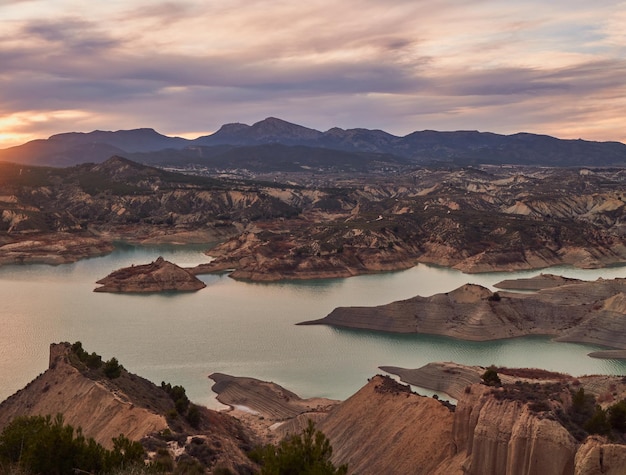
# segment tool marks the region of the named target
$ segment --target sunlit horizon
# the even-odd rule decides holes
[[[381,129],[398,136],[425,129],[444,131],[476,130],[507,135],[522,132],[549,135],[560,138],[626,142],[623,112],[626,108],[626,2],[618,0],[595,3],[566,1],[456,2],[449,1],[380,3],[369,0],[348,0],[339,4],[325,0],[312,0],[306,4],[251,0],[243,6],[236,0],[217,2],[194,0],[175,3],[136,0],[89,4],[89,12],[78,9],[72,0],[8,0],[0,5],[3,31],[0,35],[0,149],[61,133],[152,128],[165,135],[193,138],[218,130],[222,124],[236,122],[251,124],[270,116],[322,131],[332,127]]]

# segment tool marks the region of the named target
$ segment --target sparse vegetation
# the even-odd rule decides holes
[[[104,362],[103,371],[106,377],[110,379],[114,379],[120,377],[123,368],[115,357],[113,357],[105,363]]]
[[[131,441],[123,435],[113,439],[113,450],[107,450],[90,438],[85,438],[80,429],[76,430],[71,426],[64,424],[63,417],[59,414],[54,419],[50,416],[17,417],[0,433],[0,467],[15,467],[26,473],[49,475],[73,475],[79,471],[86,473],[108,473],[119,467],[128,467],[135,464],[143,467],[144,450],[140,443]]]
[[[315,428],[315,424],[310,419],[308,425],[300,435],[295,435],[285,438],[278,446],[268,445],[255,449],[250,455],[253,460],[261,465],[261,475],[345,475],[347,471],[347,465],[343,465],[337,468],[331,463],[332,447],[329,441],[323,433]]]
[[[494,366],[490,366],[483,374],[481,378],[484,384],[488,386],[500,386],[501,382],[500,378]]]
[[[196,405],[190,402],[186,394],[186,390],[183,386],[177,385],[172,386],[170,383],[161,382],[161,387],[170,397],[174,402],[176,410],[168,413],[168,418],[173,419],[178,415],[182,415],[193,428],[199,428],[201,421],[201,415],[200,408]]]

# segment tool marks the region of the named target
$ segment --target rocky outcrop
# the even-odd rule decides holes
[[[626,467],[626,446],[610,443],[604,437],[592,436],[582,443],[578,442],[558,420],[518,399],[499,396],[498,390],[479,384],[469,384],[460,396],[456,409],[453,413],[438,401],[411,393],[407,388],[377,375],[364,387],[329,413],[318,425],[334,445],[333,460],[337,463],[348,463],[350,472],[364,474],[391,473],[490,475],[593,475],[603,473],[621,473]],[[557,390],[553,404],[568,404],[567,388],[561,395]]]
[[[567,284],[572,283],[578,280],[557,275],[543,274],[529,278],[523,279],[504,280],[494,284],[494,287],[501,289],[510,290],[538,291],[539,290],[556,287]]]
[[[16,417],[21,416],[63,414],[65,422],[75,427],[81,427],[85,435],[108,447],[112,444],[111,439],[123,434],[132,440],[139,440],[149,434],[160,431],[168,427],[165,417],[155,409],[161,405],[167,403],[167,395],[163,394],[154,404],[155,408],[151,410],[119,389],[119,384],[110,383],[105,380],[92,380],[70,363],[70,344],[65,344],[51,345],[50,354],[50,364],[49,369],[0,405],[0,430]],[[152,384],[144,380],[137,380],[137,386]],[[130,377],[124,374],[124,380]]]
[[[102,286],[93,290],[96,292],[115,292],[142,293],[172,291],[197,291],[207,286],[189,271],[159,257],[156,261],[146,265],[133,266],[117,270],[96,282]]]
[[[571,281],[555,287],[545,288],[535,293],[494,293],[479,285],[467,284],[451,292],[427,297],[416,297],[376,307],[341,307],[335,309],[323,319],[306,322],[301,324],[325,324],[338,327],[356,328],[399,333],[437,334],[465,340],[482,341],[533,335],[554,335],[558,341],[589,343],[620,349],[626,348],[626,279],[600,280],[593,282]]]
[[[417,246],[398,242],[396,246],[390,245],[390,236],[380,233],[365,234],[346,232],[344,236],[336,236],[328,238],[326,226],[314,226],[311,222],[295,220],[289,223],[281,222],[279,227],[269,226],[261,231],[252,231],[246,232],[221,244],[207,252],[214,260],[209,263],[200,265],[191,271],[198,273],[214,272],[231,269],[230,277],[241,280],[268,281],[343,278],[378,272],[406,269],[416,264],[419,253]]]
[[[305,399],[273,382],[262,381],[254,378],[233,376],[221,373],[213,373],[208,377],[216,382],[211,388],[217,395],[217,400],[230,407],[230,412],[236,417],[244,421],[256,433],[260,440],[267,442],[276,442],[289,434],[298,434],[306,427],[308,419],[316,421],[323,419],[328,411],[340,401],[323,398],[313,398]]]
[[[307,412],[296,415],[293,407],[285,412],[283,407],[303,402],[296,395],[272,383],[217,374],[216,389],[231,402],[248,403],[250,408],[258,408],[261,412],[243,418],[248,423],[259,423],[277,407],[286,418],[279,425],[274,418],[266,423],[272,428],[265,430],[282,435],[300,432],[310,417],[329,439],[333,448],[333,461],[336,465],[348,463],[349,473],[370,474],[488,475],[594,475],[603,473],[622,474],[626,466],[626,446],[609,442],[605,437],[593,436],[578,441],[563,424],[561,418],[572,406],[573,392],[581,388],[604,401],[608,390],[618,398],[626,397],[626,384],[620,376],[590,376],[578,378],[536,369],[497,368],[503,387],[491,387],[475,382],[486,369],[452,363],[434,363],[422,368],[395,373],[414,378],[412,382],[431,389],[448,390],[459,400],[456,407],[436,399],[421,396],[386,376],[376,375],[350,398],[323,411]]]
[[[0,241],[0,265],[9,264],[51,264],[56,265],[74,262],[84,258],[108,254],[113,250],[112,242],[88,235],[73,233],[41,234],[34,233],[25,239],[17,240],[10,237],[5,244]]]
[[[577,451],[575,459],[575,468],[574,475],[621,475],[626,472],[626,446],[608,443],[602,437],[590,436],[585,442]]]
[[[463,396],[466,387],[481,382],[481,374],[485,371],[477,368],[450,362],[445,363],[430,363],[420,368],[410,369],[391,366],[380,366],[379,369],[385,372],[399,376],[402,381],[411,385],[426,388],[438,392],[444,393],[458,400]]]
[[[336,464],[348,463],[350,473],[371,474],[447,474],[462,473],[458,470],[450,470],[448,460],[454,457],[456,450],[452,436],[454,413],[436,400],[412,393],[406,386],[401,385],[387,377],[375,376],[360,390],[329,413],[318,426],[330,440],[333,447],[333,459]]]
[[[209,469],[221,468],[228,469],[233,473],[254,473],[254,465],[244,452],[252,447],[252,435],[233,417],[197,406],[198,418],[193,428],[182,414],[178,414],[174,402],[165,390],[144,379],[121,368],[119,376],[109,379],[102,371],[87,367],[78,357],[69,343],[51,344],[49,368],[25,387],[0,404],[0,432],[16,417],[23,416],[63,414],[64,423],[82,429],[83,434],[94,439],[105,447],[112,448],[112,439],[122,434],[132,440],[141,442],[148,451],[154,453],[158,448],[171,453],[173,461],[185,456],[189,462],[195,458]]]
[[[515,401],[504,401],[496,399],[491,393],[491,388],[473,384],[465,397],[460,399],[455,414],[453,437],[459,451],[467,457],[463,464],[464,473],[475,475],[540,475],[573,473],[577,444],[575,440],[562,425],[553,420],[540,417],[529,409],[528,405]]]
[[[504,388],[495,389],[473,382],[484,373],[485,368],[460,365],[455,363],[431,363],[421,368],[413,369],[386,367],[392,373],[400,375],[403,381],[426,388],[446,392],[459,400],[455,413],[453,436],[458,452],[456,456],[466,474],[561,474],[594,475],[604,473],[621,474],[626,468],[626,446],[609,442],[605,437],[590,436],[581,442],[575,440],[555,416],[557,410],[567,412],[571,404],[571,392],[583,388],[587,394],[593,394],[604,406],[626,397],[626,385],[623,378],[616,376],[586,376],[575,378],[569,375],[536,369],[496,368]]]

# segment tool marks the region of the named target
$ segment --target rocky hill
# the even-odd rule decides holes
[[[141,293],[175,291],[195,291],[207,287],[204,283],[188,271],[160,257],[155,261],[149,264],[128,267],[120,269],[97,281],[101,286],[93,290],[96,292],[112,292]]]
[[[232,277],[255,280],[271,280],[339,277],[409,268],[419,262],[454,267],[465,272],[542,268],[560,263],[592,268],[626,262],[626,196],[623,192],[626,176],[622,169],[561,169],[488,167],[457,169],[418,169],[392,176],[340,174],[325,186],[305,180],[288,184],[254,180],[216,179],[168,172],[114,156],[106,162],[61,169],[0,164],[0,263],[23,262],[66,262],[110,250],[112,241],[198,243],[225,241],[210,252],[216,260],[193,271],[197,273],[235,268]]]
[[[442,335],[465,340],[482,341],[531,335],[552,335],[558,341],[565,341],[595,344],[613,348],[626,349],[626,279],[600,280],[590,282],[567,279],[554,286],[533,293],[493,292],[475,284],[466,284],[451,292],[425,297],[419,296],[376,307],[342,307],[334,309],[327,317],[303,324],[324,324],[338,327],[355,328],[398,333],[414,333]]]
[[[346,182],[345,187],[318,192],[309,206],[302,206],[301,219],[266,223],[232,238],[211,251],[216,260],[204,270],[234,268],[233,278],[260,280],[343,277],[370,272],[407,268],[418,262],[454,267],[465,272],[481,272],[541,268],[559,264],[567,264],[582,267],[598,267],[626,261],[626,240],[623,199],[620,184],[623,174],[620,170],[604,171],[574,170],[504,169],[487,167],[480,169],[446,170],[421,170],[396,177],[393,184],[383,180],[362,185]]]
[[[355,394],[343,402],[314,399],[305,400],[273,383],[221,374],[212,374],[219,397],[232,406],[233,417],[184,402],[184,389],[163,383],[160,387],[128,372],[113,359],[104,363],[96,353],[88,354],[79,343],[51,345],[49,369],[21,390],[0,404],[0,431],[17,415],[64,414],[66,423],[82,428],[84,434],[107,446],[121,433],[142,443],[151,457],[170,455],[171,461],[194,460],[209,471],[224,470],[247,475],[257,468],[244,453],[256,443],[275,442],[286,434],[299,432],[308,418],[313,418],[332,444],[334,464],[348,464],[350,473],[358,474],[505,475],[618,475],[626,471],[626,379],[615,376],[589,376],[574,378],[568,375],[532,369],[489,368],[494,377],[487,378],[487,369],[440,362],[421,369],[386,368],[417,385],[447,391],[457,399],[456,404],[419,395],[387,376],[375,375]]]
[[[195,460],[208,468],[222,467],[237,473],[252,473],[254,465],[244,453],[254,445],[249,432],[232,417],[186,402],[189,407],[194,407],[195,419],[181,414],[171,394],[184,394],[184,388],[172,393],[171,386],[159,387],[117,365],[117,361],[103,363],[95,353],[89,355],[76,344],[63,343],[50,345],[50,367],[24,388],[0,404],[0,431],[17,416],[45,415],[63,414],[65,423],[77,428],[81,426],[84,436],[93,438],[105,447],[112,447],[112,438],[123,434],[131,440],[140,441],[152,457],[156,456],[158,450],[169,452],[171,460],[184,458]],[[114,366],[118,373],[106,373],[107,365]]]
[[[151,129],[120,130],[115,132],[97,131],[86,133],[68,133],[55,135],[46,140],[38,140],[0,151],[0,160],[29,164],[65,166],[89,162],[100,162],[114,154],[143,153],[141,160],[147,163],[174,163],[182,156],[188,159],[193,157],[199,148],[228,145],[235,148],[274,144],[290,146],[307,146],[312,153],[322,154],[324,149],[354,153],[370,153],[395,156],[397,160],[407,159],[415,163],[441,163],[461,165],[474,164],[507,164],[553,166],[624,166],[626,162],[626,145],[618,142],[594,142],[582,140],[564,140],[542,135],[524,133],[505,135],[474,131],[441,132],[429,130],[414,132],[403,137],[396,136],[380,130],[332,128],[323,132],[271,117],[251,125],[241,124],[226,124],[213,134],[191,140],[164,136]],[[337,162],[341,161],[341,154],[337,154]],[[170,153],[171,159],[164,159]]]
[[[621,474],[626,468],[626,438],[621,423],[613,416],[608,416],[620,429],[611,429],[607,426],[594,426],[589,423],[594,414],[613,414],[613,404],[626,398],[626,384],[622,377],[594,376],[579,378],[540,370],[496,368],[502,382],[494,386],[483,385],[481,376],[487,369],[447,363],[436,363],[416,370],[390,369],[415,384],[439,390],[446,387],[457,399],[456,405],[416,394],[410,388],[385,376],[375,375],[366,385],[345,401],[311,412],[290,411],[272,415],[274,404],[285,405],[287,396],[297,404],[299,399],[296,395],[271,383],[257,382],[251,386],[249,379],[220,375],[228,380],[228,393],[237,393],[236,399],[243,405],[233,412],[257,430],[276,434],[297,433],[310,417],[331,441],[335,465],[348,463],[349,473],[370,474],[388,474],[461,475],[571,475]]]

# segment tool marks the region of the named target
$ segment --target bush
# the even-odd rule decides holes
[[[176,409],[179,414],[184,415],[187,411],[190,405],[190,401],[186,395],[186,391],[184,387],[177,385],[173,386],[169,383],[162,382],[161,387],[170,397],[174,401]]]
[[[200,412],[197,406],[192,404],[189,408],[187,414],[186,418],[189,423],[193,428],[198,429],[200,424],[201,419]]]
[[[59,414],[53,419],[49,416],[17,417],[0,433],[0,467],[11,464],[28,473],[43,474],[73,475],[78,470],[88,472],[108,472],[118,467],[139,464],[143,465],[144,449],[138,442],[133,442],[122,435],[113,440],[114,447],[112,451],[107,450],[90,438],[83,437],[80,427],[76,432],[72,426],[63,424],[63,417]]]
[[[345,475],[347,471],[347,464],[336,468],[330,460],[332,455],[332,447],[329,441],[321,431],[316,430],[313,421],[309,420],[307,428],[299,435],[294,435],[283,440],[278,446],[270,445],[255,449],[250,455],[253,460],[261,465],[261,475],[279,475],[300,474],[323,475]]]
[[[501,386],[501,381],[496,370],[494,366],[490,366],[483,374],[481,377],[485,385],[490,386]]]
[[[492,301],[497,302],[501,300],[501,297],[499,293],[497,292],[495,292],[488,297],[488,301]]]
[[[608,420],[612,429],[622,433],[626,432],[626,400],[622,400],[608,408]]]
[[[101,356],[93,352],[90,355],[86,356],[84,363],[91,369],[98,369],[103,366],[101,365],[103,364]]]
[[[113,357],[105,363],[103,367],[103,371],[106,377],[110,379],[114,379],[120,377],[123,368],[115,357]]]
[[[583,427],[589,434],[597,434],[609,436],[611,432],[611,427],[608,420],[606,411],[602,409],[599,405],[596,405],[594,414],[585,423]]]

